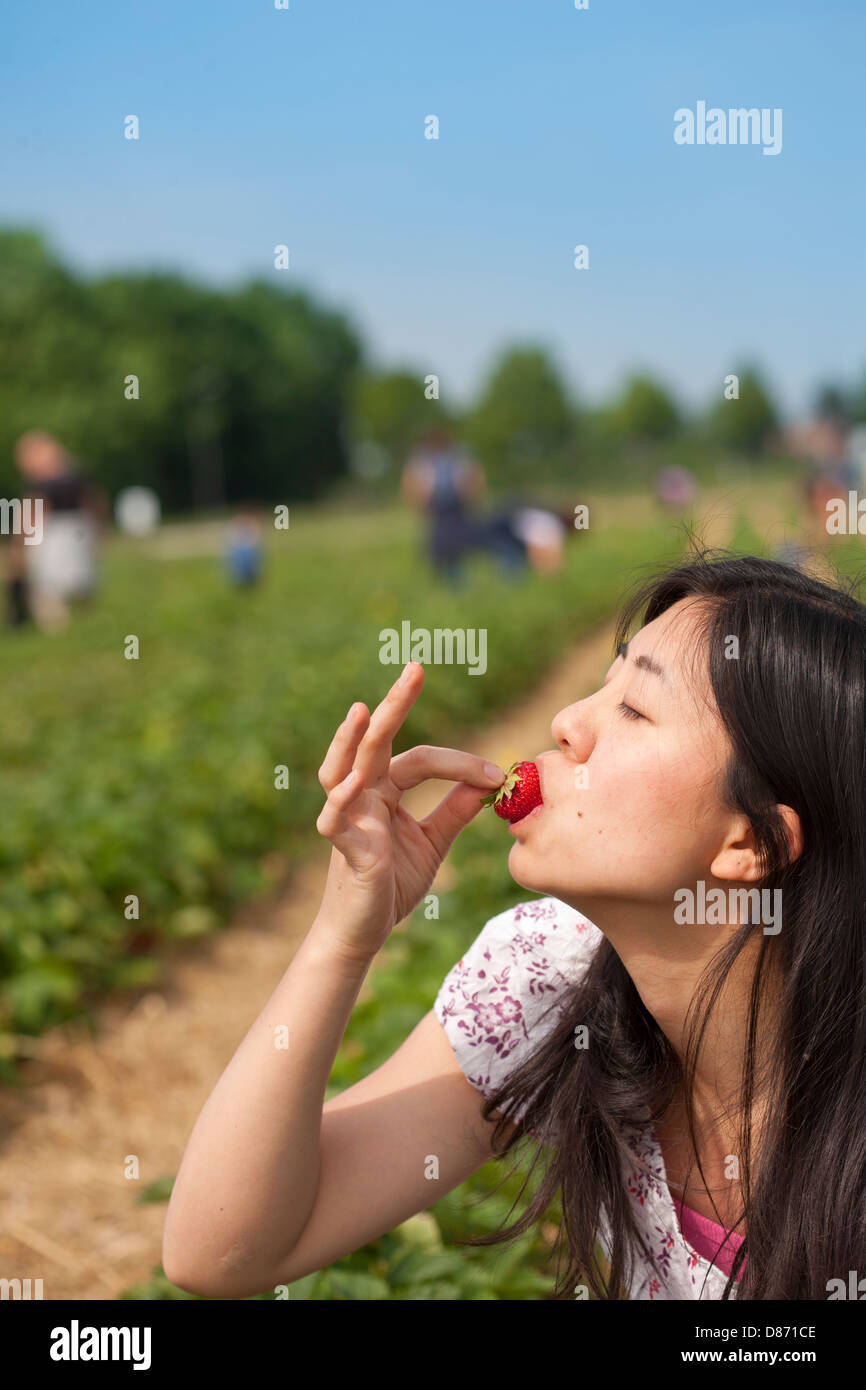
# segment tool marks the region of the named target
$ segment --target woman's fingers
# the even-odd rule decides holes
[[[390,764],[390,778],[402,792],[427,779],[439,779],[465,783],[489,792],[504,781],[505,774],[502,769],[478,756],[457,749],[424,745],[419,745],[392,758]]]
[[[440,859],[444,858],[457,836],[475,816],[482,807],[482,797],[479,790],[463,782],[451,789],[435,809],[419,823]]]
[[[371,716],[369,726],[357,750],[354,765],[361,773],[366,785],[371,786],[388,775],[391,760],[391,745],[407,714],[423,686],[424,670],[420,663],[410,661]]]
[[[449,748],[420,745],[391,759],[391,779],[398,788],[405,790],[427,779],[453,780],[457,783],[430,814],[418,823],[440,859],[444,858],[457,836],[481,809],[483,796],[501,784],[507,775],[501,768],[473,754]]]
[[[316,829],[325,838],[332,839],[345,828],[345,814],[355,799],[364,789],[362,778],[356,769],[352,769],[345,777],[330,790],[324,806],[316,822]]]
[[[321,785],[328,792],[346,777],[353,766],[358,744],[371,718],[365,704],[356,702],[350,708],[344,721],[337,729],[318,772],[318,777]]]

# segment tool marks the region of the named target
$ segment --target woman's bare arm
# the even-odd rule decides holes
[[[340,1096],[322,1104],[333,1061],[370,962],[336,953],[325,926],[317,920],[273,995],[245,1037],[204,1108],[190,1138],[172,1194],[164,1233],[163,1264],[168,1279],[180,1287],[208,1298],[241,1298],[293,1281],[357,1249],[438,1200],[489,1160],[492,1125],[480,1117],[481,1096],[464,1077],[441,1025],[431,1010],[387,1062]],[[288,1029],[288,1048],[276,1047],[281,1025]]]
[[[162,1260],[168,1278],[181,1287],[211,1297],[243,1297],[298,1277],[368,1242],[456,1185],[489,1156],[487,1130],[479,1121],[480,1098],[466,1081],[435,1018],[413,1032],[398,1053],[372,1076],[324,1107],[324,1097],[333,1063],[365,975],[393,929],[421,901],[455,838],[483,806],[483,792],[501,784],[505,773],[467,752],[421,745],[393,757],[391,742],[423,686],[424,669],[411,661],[372,714],[356,701],[335,734],[318,774],[328,798],[315,824],[333,848],[320,911],[283,978],[244,1038],[198,1118],[178,1172],[166,1219]],[[432,777],[456,782],[436,808],[417,823],[401,804],[402,793]],[[436,1159],[440,1176],[429,1178]]]

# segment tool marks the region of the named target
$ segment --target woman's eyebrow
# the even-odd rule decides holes
[[[669,685],[664,669],[654,658],[648,655],[641,654],[634,659],[634,664],[638,667],[658,676],[665,684]],[[630,642],[621,642],[617,649],[617,655],[626,658]]]

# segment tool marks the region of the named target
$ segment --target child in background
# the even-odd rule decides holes
[[[234,584],[239,587],[250,587],[257,583],[261,575],[263,557],[261,524],[255,508],[247,507],[238,510],[228,526],[224,556],[230,576]]]

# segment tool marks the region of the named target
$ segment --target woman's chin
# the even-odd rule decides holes
[[[516,883],[530,891],[548,894],[548,888],[546,884],[539,881],[538,874],[533,872],[531,851],[517,840],[509,851],[508,862],[509,872]]]

